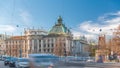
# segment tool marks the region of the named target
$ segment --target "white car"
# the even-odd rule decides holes
[[[92,59],[89,59],[85,62],[96,62]]]
[[[18,58],[16,62],[15,63],[15,67],[18,68],[29,68],[29,60],[26,58]]]

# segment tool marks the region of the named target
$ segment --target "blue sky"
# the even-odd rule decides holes
[[[120,21],[120,0],[0,0],[0,33],[5,33],[10,34],[14,33],[16,35],[20,34],[20,30],[22,33],[23,28],[30,27],[32,28],[33,26],[36,28],[43,28],[47,30],[51,28],[55,23],[56,22],[59,15],[61,15],[63,19],[63,23],[69,28],[73,28],[71,30],[75,36],[80,35],[85,35],[89,37],[93,37],[93,36],[98,34],[99,33],[99,29],[104,28],[104,34],[109,26],[110,30],[112,28],[116,28]],[[17,29],[16,25],[20,25],[19,26]],[[111,31],[107,32],[108,33]],[[19,33],[18,31],[19,29]],[[114,26],[111,26],[112,25]]]

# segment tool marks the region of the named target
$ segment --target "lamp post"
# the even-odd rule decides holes
[[[20,47],[20,51],[19,49],[20,56],[19,56],[21,59],[22,55],[22,33],[21,31],[21,36]]]
[[[20,39],[20,43],[19,47],[20,45],[19,54],[20,59],[22,56],[22,31],[21,33]],[[19,28],[19,25],[16,25],[17,28]]]

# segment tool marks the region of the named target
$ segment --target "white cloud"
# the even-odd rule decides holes
[[[115,24],[119,24],[120,22],[120,17],[115,17],[117,18],[114,18],[110,20],[105,21],[106,23]]]
[[[81,33],[77,31],[73,31],[73,35],[74,37],[82,35],[81,34]]]
[[[94,22],[90,21],[84,21],[86,22],[82,22],[79,27],[80,30],[84,32],[95,34],[98,33],[100,28],[99,29],[98,24],[94,24]]]
[[[120,16],[120,11],[119,11],[115,13],[110,13],[107,15],[113,15]]]
[[[94,39],[92,38],[96,39],[100,33],[107,34],[105,35],[111,36],[113,31],[112,30],[116,28],[117,28],[118,25],[120,25],[120,11],[119,11],[115,13],[108,13],[102,16],[98,17],[98,19],[95,19],[98,21],[85,21],[79,24],[79,28],[78,26],[79,31],[74,31],[73,33],[75,37],[77,32],[78,35],[79,34],[84,35],[89,39]],[[102,31],[100,31],[101,28]]]
[[[25,25],[29,25],[30,24],[32,20],[32,16],[31,15],[28,11],[22,10],[20,10],[20,14],[19,15],[22,21]]]
[[[10,25],[0,25],[0,31],[3,32],[14,32],[15,31],[15,27]]]

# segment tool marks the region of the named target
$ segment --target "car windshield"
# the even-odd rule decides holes
[[[18,59],[16,58],[11,58],[11,61],[16,61]]]
[[[54,58],[58,58],[58,57],[50,55],[51,56],[35,56],[32,58],[52,58],[50,59]]]
[[[12,58],[10,57],[6,57],[6,60],[10,60]]]
[[[36,58],[34,61],[37,63],[42,62],[52,62],[50,61],[52,60],[48,59],[43,58],[45,59],[40,58]]]
[[[58,58],[57,56],[35,56],[31,58],[34,58],[34,60],[36,63],[43,62],[53,62],[59,59]]]

